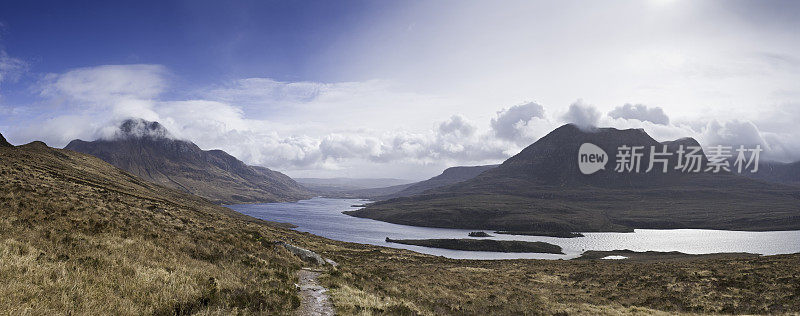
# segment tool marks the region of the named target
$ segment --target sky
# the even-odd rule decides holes
[[[101,1],[60,2],[7,0],[0,3],[0,132],[12,143],[23,144],[37,139],[59,148],[73,139],[91,140],[111,137],[122,120],[137,117],[162,123],[175,137],[192,141],[204,149],[222,149],[250,164],[268,167],[295,177],[388,177],[414,180],[432,177],[448,166],[499,163],[566,122],[589,127],[642,128],[659,141],[693,136],[704,145],[763,146],[762,160],[800,161],[800,33],[800,4],[792,1],[700,1],[678,0],[603,1]]]

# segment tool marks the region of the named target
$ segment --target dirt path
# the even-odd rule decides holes
[[[300,292],[301,301],[301,305],[296,312],[296,315],[305,316],[310,316],[325,315],[323,316],[335,315],[334,309],[329,297],[326,293],[327,289],[319,285],[317,278],[320,273],[304,268],[298,272]]]

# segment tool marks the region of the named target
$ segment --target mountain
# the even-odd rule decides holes
[[[610,128],[584,130],[569,124],[556,129],[495,168],[485,171],[473,179],[427,191],[417,196],[396,198],[373,203],[364,208],[346,214],[402,224],[422,226],[479,229],[496,229],[522,231],[629,231],[635,228],[695,228],[749,230],[775,230],[800,229],[800,191],[796,187],[767,183],[727,173],[689,173],[674,169],[677,164],[677,156],[670,157],[667,172],[661,172],[661,163],[654,163],[655,171],[645,172],[649,165],[650,146],[668,147],[668,152],[675,152],[680,145],[697,147],[697,142],[690,137],[660,144],[640,129],[621,130]],[[581,173],[578,166],[578,150],[583,143],[592,143],[607,153],[605,169],[589,175]],[[623,145],[644,147],[640,173],[614,171],[617,148]],[[700,156],[703,167],[709,163],[705,156]]]
[[[297,178],[296,181],[317,195],[335,198],[355,198],[372,199],[377,196],[385,195],[399,191],[413,184],[411,180],[388,178]]]
[[[112,139],[102,139],[89,142],[80,140],[73,140],[64,149],[90,154],[146,180],[206,198],[216,203],[230,204],[243,203],[289,201],[307,198],[311,195],[301,186],[289,177],[281,173],[266,168],[250,166],[221,150],[204,151],[192,142],[176,139],[160,124],[138,119],[131,119],[123,122]]]
[[[408,180],[394,179],[366,179],[332,178],[328,179],[314,178],[299,178],[296,180],[306,187],[322,195],[339,198],[358,198],[376,200],[384,200],[392,198],[416,195],[427,190],[456,183],[473,178],[484,171],[497,166],[498,165],[487,165],[485,166],[461,166],[448,168],[441,174],[432,178],[418,182],[408,183]]]
[[[497,167],[499,165],[485,165],[481,166],[460,166],[447,168],[441,174],[426,180],[409,185],[396,192],[375,197],[382,200],[400,197],[404,197],[416,195],[428,190],[453,184],[474,178],[487,170]]]
[[[800,161],[791,163],[771,162],[765,162],[759,163],[759,169],[756,173],[744,172],[741,174],[744,176],[769,182],[796,185],[794,186],[800,185]]]
[[[11,148],[0,145],[0,271],[4,277],[0,310],[38,314],[157,314],[161,315],[206,313],[210,311],[221,314],[282,314],[297,307],[299,300],[293,275],[303,263],[282,247],[273,246],[271,241],[292,239],[296,243],[305,243],[316,238],[286,229],[287,225],[258,220],[211,203],[199,197],[142,180],[95,157],[69,150],[50,148],[40,141]]]
[[[406,183],[408,184],[403,184],[385,187],[362,189],[340,192],[331,196],[339,197],[354,198],[377,200],[385,199],[384,197],[389,195],[394,194],[407,188],[415,184],[416,183]]]

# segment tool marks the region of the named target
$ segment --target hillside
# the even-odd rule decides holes
[[[221,150],[204,151],[191,142],[173,138],[167,130],[158,123],[135,119],[124,121],[113,139],[102,139],[89,142],[75,139],[64,148],[92,155],[148,181],[200,196],[217,203],[229,204],[263,202],[293,201],[310,197],[310,193],[286,175],[266,168],[250,166]]]
[[[800,185],[800,161],[791,163],[769,162],[764,162],[760,163],[758,172],[754,173],[743,173],[744,176],[768,182],[779,183],[793,185]]]
[[[225,314],[236,312],[273,314],[290,310],[299,304],[296,294],[294,273],[303,263],[281,248],[274,247],[268,242],[294,235],[286,226],[250,218],[200,198],[144,181],[92,156],[68,150],[52,149],[39,141],[16,147],[0,147],[0,274],[3,278],[0,294],[0,309],[12,314],[190,314],[202,311]]]
[[[642,130],[621,130],[606,128],[584,131],[572,125],[565,125],[551,132],[495,168],[489,170],[470,180],[428,191],[421,195],[377,202],[347,214],[395,223],[421,226],[528,231],[628,231],[635,228],[699,228],[745,230],[775,230],[800,229],[800,191],[795,187],[766,183],[726,173],[686,173],[669,168],[668,172],[644,172],[648,165],[649,146],[662,146]],[[614,161],[608,162],[605,170],[589,175],[580,174],[577,162],[579,145],[587,142],[597,145],[613,158],[620,145],[645,146],[642,173],[614,172]],[[697,145],[693,138],[663,143],[673,149],[680,145]],[[669,165],[676,166],[676,157],[672,156]]]

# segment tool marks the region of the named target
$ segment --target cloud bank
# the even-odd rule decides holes
[[[530,140],[531,136],[529,130],[539,123],[539,120],[545,119],[545,111],[543,106],[533,102],[517,105],[497,112],[496,117],[492,118],[490,124],[495,136],[501,139],[516,142]]]
[[[610,117],[615,118],[634,119],[642,121],[648,121],[656,124],[669,125],[669,117],[664,112],[662,108],[658,107],[649,108],[645,105],[639,104],[634,105],[630,104],[625,104],[625,105],[617,107],[608,114]]]
[[[169,71],[161,65],[109,65],[74,70],[45,76],[39,85],[42,102],[51,110],[46,117],[32,117],[10,133],[16,139],[41,139],[55,146],[62,146],[72,139],[110,138],[117,136],[120,122],[129,118],[140,118],[161,123],[174,137],[192,141],[204,149],[223,149],[247,163],[285,171],[294,176],[328,176],[426,178],[449,166],[496,163],[508,158],[561,124],[573,123],[586,127],[642,128],[659,141],[695,136],[703,145],[763,145],[765,157],[780,160],[797,160],[800,154],[795,141],[798,132],[762,131],[753,120],[670,120],[662,108],[627,104],[616,107],[605,116],[595,106],[578,99],[557,117],[550,117],[544,105],[534,102],[523,103],[503,108],[483,122],[475,122],[460,113],[443,116],[427,128],[379,128],[383,126],[405,126],[397,113],[409,110],[402,104],[418,102],[424,105],[414,110],[423,111],[435,98],[395,91],[387,83],[377,81],[336,83],[282,82],[266,78],[252,78],[233,81],[227,85],[212,87],[195,94],[194,98],[174,100],[163,96],[169,85]],[[361,124],[348,116],[356,112],[375,121]],[[300,120],[299,116],[320,117],[316,122]]]
[[[198,94],[200,98],[181,100],[168,100],[163,96],[168,86],[169,72],[161,65],[109,65],[75,69],[59,74],[49,74],[39,83],[40,95],[48,106],[57,109],[47,118],[35,117],[36,123],[10,133],[16,138],[41,139],[54,146],[62,146],[73,139],[115,138],[119,136],[119,124],[130,117],[160,122],[174,137],[192,141],[205,149],[222,149],[248,163],[297,173],[362,169],[378,170],[384,164],[415,166],[419,173],[400,171],[391,176],[405,175],[416,178],[428,176],[433,171],[455,164],[496,162],[507,157],[518,148],[456,113],[438,122],[431,128],[413,131],[401,129],[383,130],[365,127],[352,128],[337,126],[320,128],[312,122],[293,123],[293,112],[312,113],[321,116],[322,122],[330,116],[345,115],[359,107],[372,107],[376,99],[400,98],[402,102],[414,102],[419,96],[392,92],[379,82],[343,83],[281,82],[265,78],[253,78],[235,81],[224,87],[216,87]],[[507,114],[492,122],[491,128],[507,131],[528,123],[509,120]],[[375,117],[388,121],[395,119],[388,113]],[[359,101],[355,106],[347,104],[353,100]],[[268,113],[260,118],[256,113],[262,112]],[[509,113],[520,112],[515,107]],[[538,106],[537,115],[544,111]]]
[[[587,104],[582,100],[578,100],[570,105],[569,109],[562,117],[563,120],[568,123],[572,123],[582,128],[588,128],[595,127],[598,125],[601,115],[599,111],[592,105]]]

